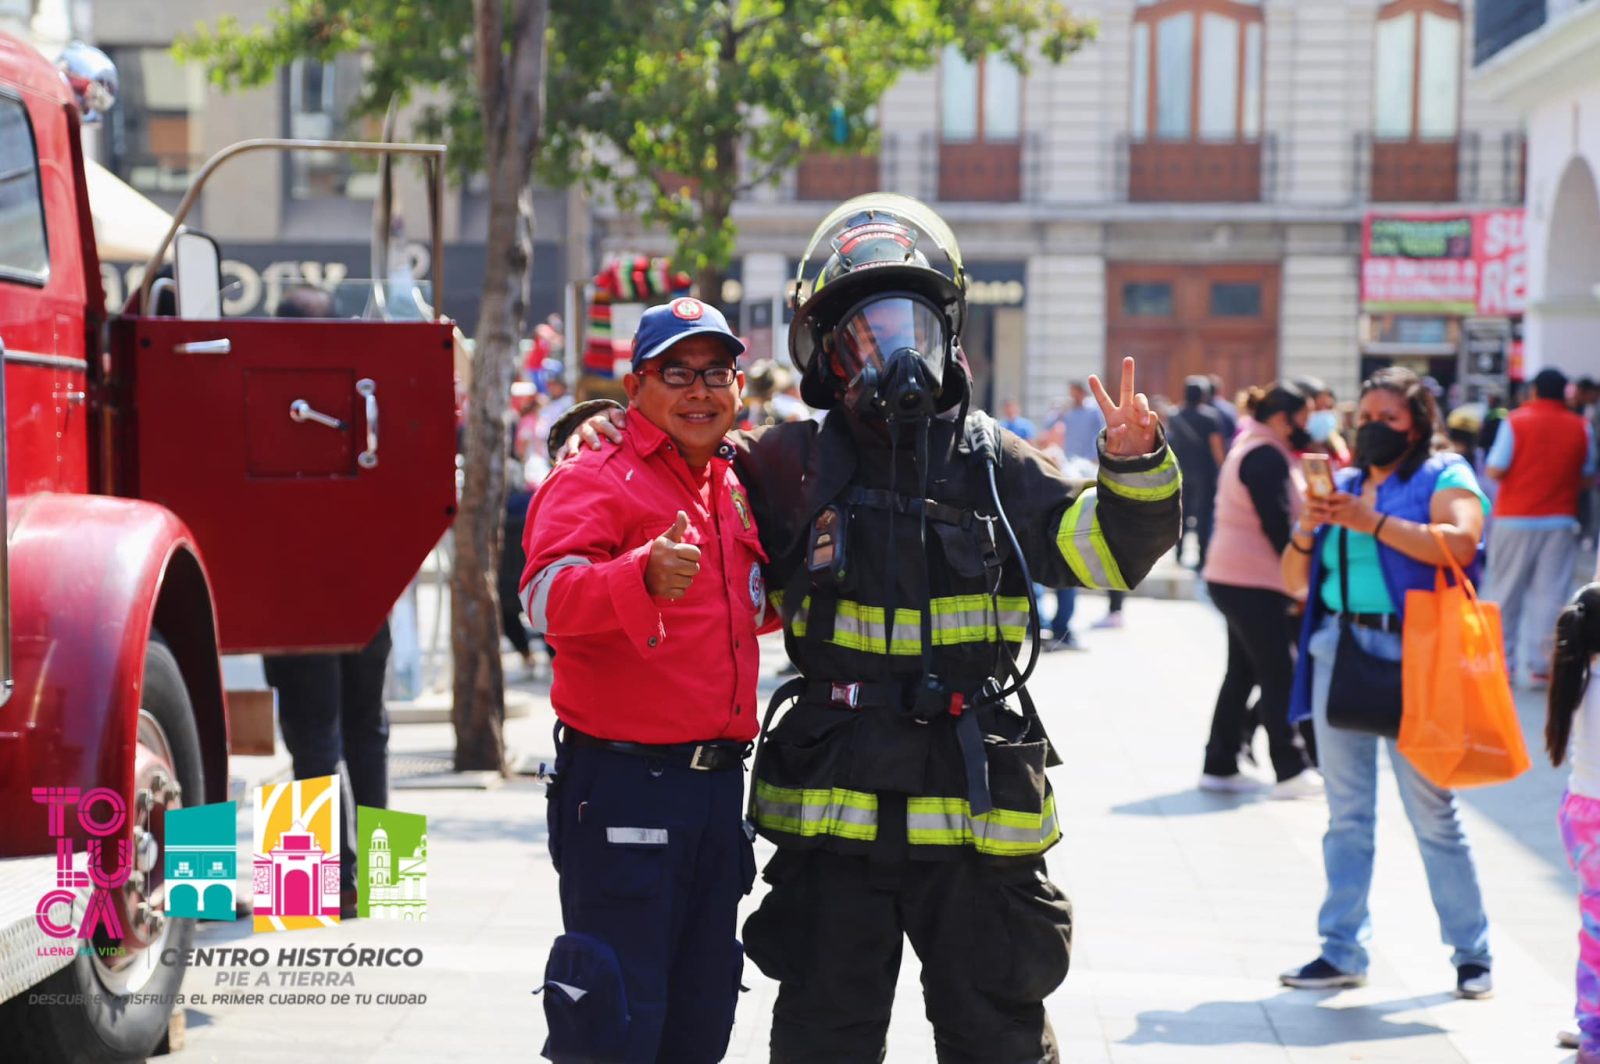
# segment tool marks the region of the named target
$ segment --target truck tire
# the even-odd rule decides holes
[[[6,1031],[7,1061],[106,1064],[143,1060],[160,1046],[186,971],[186,954],[193,940],[194,920],[166,920],[164,936],[132,958],[135,963],[153,964],[137,987],[122,989],[93,952],[80,952],[69,966],[0,1006],[0,1030]],[[155,633],[147,647],[141,701],[141,726],[147,730],[153,721],[170,754],[172,770],[182,788],[179,801],[203,802],[205,790],[198,737],[190,700],[175,658]],[[27,999],[34,994],[68,995],[73,1004],[27,1006]],[[162,963],[157,951],[174,959],[175,963]],[[164,838],[157,864],[164,860]],[[144,731],[140,741],[158,733]]]

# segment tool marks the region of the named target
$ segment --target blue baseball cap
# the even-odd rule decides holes
[[[695,298],[682,297],[665,304],[648,308],[643,314],[633,340],[632,369],[637,370],[643,363],[661,356],[681,340],[699,334],[709,334],[719,337],[735,357],[745,353],[745,345],[732,332],[723,314],[714,307]]]

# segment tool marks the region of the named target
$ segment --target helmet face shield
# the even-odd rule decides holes
[[[834,330],[835,349],[840,369],[847,378],[854,378],[869,366],[881,371],[896,353],[908,351],[924,362],[934,382],[942,379],[948,343],[945,318],[932,304],[922,298],[901,293],[888,293],[864,301],[845,314]]]

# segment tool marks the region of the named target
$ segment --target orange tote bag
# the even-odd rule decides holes
[[[1449,564],[1437,570],[1435,590],[1407,592],[1403,642],[1403,712],[1397,748],[1423,777],[1439,787],[1452,789],[1506,782],[1531,766],[1504,661],[1500,612],[1496,604],[1480,602],[1474,588],[1446,546],[1442,535],[1436,529],[1433,534]],[[1447,571],[1455,574],[1453,586],[1446,581]]]

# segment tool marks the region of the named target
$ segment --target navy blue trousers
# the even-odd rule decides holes
[[[730,1036],[743,966],[743,950],[736,938],[738,901],[751,889],[755,872],[753,849],[743,829],[743,773],[739,767],[710,772],[594,747],[562,743],[548,809],[550,851],[558,873],[565,933],[551,952],[544,998],[551,1033],[543,1054],[559,1064],[594,1061],[621,1064],[710,1064],[724,1057]]]

